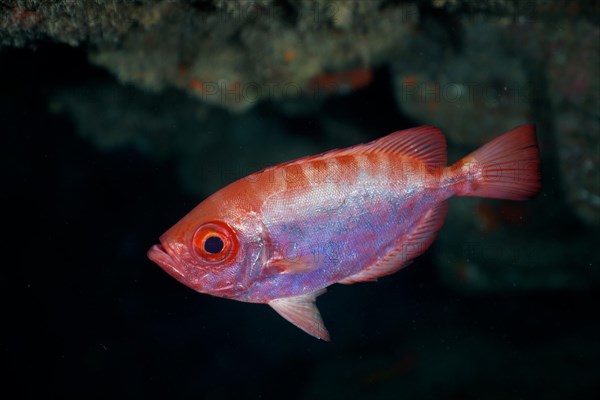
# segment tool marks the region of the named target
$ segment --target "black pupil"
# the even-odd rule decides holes
[[[210,236],[212,237],[207,238],[204,244],[204,250],[209,253],[211,254],[215,254],[219,253],[223,250],[224,244],[222,240],[218,237],[214,236]]]

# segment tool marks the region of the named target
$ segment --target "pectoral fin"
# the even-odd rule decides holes
[[[284,318],[307,333],[319,339],[330,341],[329,333],[325,327],[320,314],[316,306],[316,297],[324,293],[327,289],[321,289],[314,292],[298,296],[289,297],[272,300],[268,304]]]
[[[297,274],[307,273],[316,269],[317,265],[315,262],[314,256],[312,254],[291,258],[287,258],[277,255],[273,257],[265,263],[264,270],[273,271],[278,273]]]

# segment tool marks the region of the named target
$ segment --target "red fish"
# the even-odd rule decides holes
[[[446,145],[444,136],[437,128],[426,126],[396,132],[372,142],[299,159],[268,168],[234,182],[204,200],[160,237],[160,242],[149,250],[148,257],[180,282],[201,293],[252,303],[266,303],[294,325],[317,338],[330,340],[316,305],[316,297],[325,292],[326,287],[335,283],[349,284],[374,280],[398,271],[430,246],[444,222],[447,209],[447,199],[453,196],[474,196],[517,200],[528,199],[541,189],[539,154],[534,125],[522,125],[495,139],[451,166],[446,167]]]

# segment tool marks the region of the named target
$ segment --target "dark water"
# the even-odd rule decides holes
[[[233,131],[271,129],[292,147],[287,153],[255,155],[264,138],[233,134],[196,157],[223,165],[241,163],[226,174],[218,167],[204,172],[205,186],[193,186],[175,151],[165,156],[144,149],[145,142],[125,141],[120,145],[102,147],[76,123],[63,96],[88,85],[114,92],[115,104],[124,96],[111,74],[88,63],[84,50],[41,41],[36,49],[5,49],[0,52],[0,120],[2,124],[2,203],[4,212],[3,312],[3,381],[17,391],[18,397],[157,398],[397,399],[592,399],[600,397],[600,336],[597,225],[578,216],[566,199],[553,134],[539,134],[544,147],[544,192],[532,202],[525,221],[512,226],[505,210],[498,215],[467,200],[453,200],[450,208],[466,210],[447,222],[445,236],[407,269],[377,282],[350,286],[335,285],[317,302],[334,341],[327,343],[316,340],[284,321],[267,306],[239,303],[198,294],[173,280],[146,258],[146,252],[160,234],[211,191],[252,170],[251,164],[276,162],[314,150],[321,151],[379,137],[394,130],[429,122],[404,115],[394,106],[388,67],[377,68],[372,85],[345,96],[335,96],[318,105],[315,112],[287,113],[271,104],[259,105],[246,120],[215,107],[208,109],[213,126],[202,135],[219,135],[219,123]],[[457,256],[471,262],[461,243],[475,240],[486,248],[478,257],[476,276],[462,281],[452,276]],[[173,103],[190,104],[177,93],[149,94],[130,87],[134,99],[150,97],[148,108],[160,114]],[[109,129],[104,104],[85,115],[89,124]],[[347,138],[323,134],[324,119],[344,125]],[[493,262],[517,250],[528,257],[528,264]],[[552,131],[551,118],[538,118],[538,130]],[[190,123],[175,118],[170,126],[174,131]],[[495,234],[477,228],[491,220]],[[468,146],[450,148],[455,160]],[[122,107],[122,119],[138,110]],[[292,148],[306,138],[307,147]],[[367,134],[352,134],[351,127]]]

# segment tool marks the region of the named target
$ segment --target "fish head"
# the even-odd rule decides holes
[[[254,275],[259,273],[262,262],[261,257],[264,253],[263,227],[258,215],[242,197],[229,198],[216,193],[198,205],[160,237],[160,244],[153,245],[148,252],[148,257],[178,281],[199,292],[219,297],[242,300],[252,283]]]

